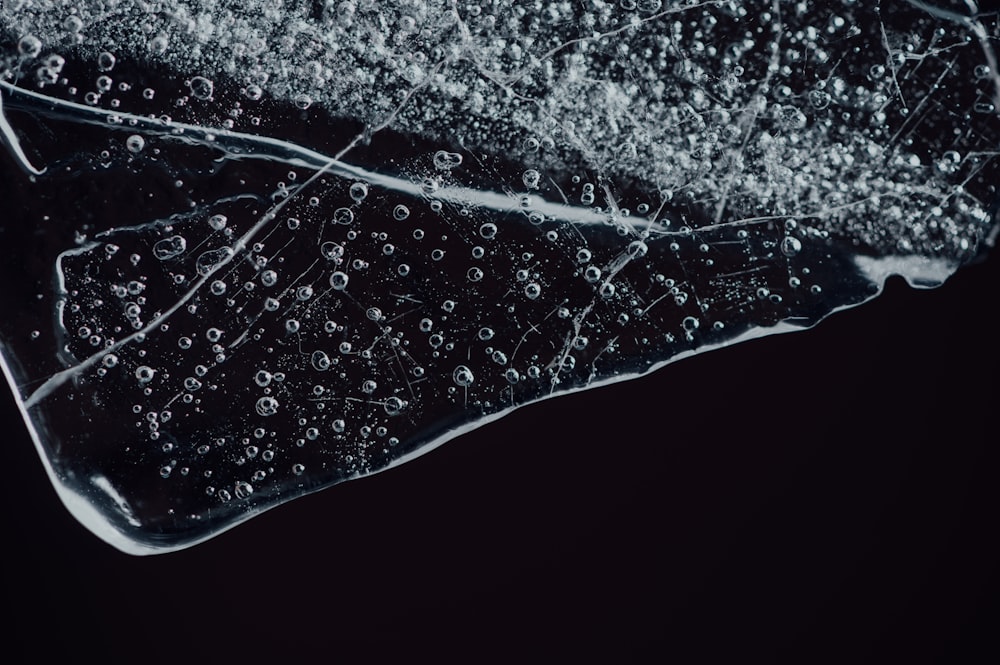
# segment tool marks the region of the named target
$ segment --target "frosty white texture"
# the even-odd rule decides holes
[[[999,80],[993,48],[998,21],[969,2],[535,2],[38,2],[15,0],[0,7],[0,134],[7,152],[0,176],[8,212],[0,230],[4,250],[20,258],[0,266],[3,364],[55,486],[76,516],[105,540],[132,554],[188,547],[290,498],[397,464],[528,402],[640,374],[679,358],[760,335],[810,326],[831,312],[874,297],[890,273],[932,287],[985,249],[995,232]]]

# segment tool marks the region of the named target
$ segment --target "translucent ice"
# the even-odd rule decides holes
[[[532,3],[216,1],[60,3],[17,0],[0,5],[0,137],[3,141],[0,320],[3,366],[54,484],[73,515],[114,546],[137,555],[189,546],[294,497],[395,465],[530,401],[642,374],[678,358],[758,336],[811,326],[830,312],[871,299],[890,273],[933,287],[992,243],[995,225],[1000,86],[994,49],[998,21],[969,2],[649,2]]]

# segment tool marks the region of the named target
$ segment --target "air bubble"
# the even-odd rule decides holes
[[[365,183],[359,182],[355,182],[350,186],[349,193],[350,197],[357,203],[359,203],[367,197],[368,193],[368,187]]]
[[[349,225],[354,221],[354,214],[352,210],[345,207],[341,207],[334,211],[333,220],[336,224]]]
[[[329,241],[323,243],[320,247],[321,254],[328,260],[336,261],[336,260],[341,258],[344,254],[344,248],[342,245]]]
[[[143,365],[136,368],[134,374],[141,384],[145,384],[151,382],[153,379],[155,374],[155,370],[148,366]]]
[[[150,52],[156,55],[162,55],[168,50],[168,39],[162,35],[157,35],[148,41],[148,48]]]
[[[129,136],[126,140],[126,147],[128,151],[134,154],[137,154],[141,152],[145,146],[145,139],[141,136],[136,134]]]
[[[349,280],[348,275],[341,271],[332,272],[330,279],[330,285],[335,290],[345,290]]]
[[[178,256],[184,252],[186,248],[186,238],[176,235],[165,239],[161,240],[154,244],[153,251],[154,257],[162,261],[168,260]]]
[[[18,40],[18,50],[21,55],[31,58],[37,57],[41,53],[42,43],[38,38],[32,35],[27,35]]]
[[[98,69],[102,71],[109,71],[113,69],[116,63],[116,57],[111,53],[106,51],[99,54],[97,59]]]
[[[201,254],[196,261],[196,269],[199,274],[204,276],[210,274],[220,266],[228,261],[233,255],[233,250],[229,247],[222,247],[213,250],[209,250]]]
[[[189,81],[188,85],[191,95],[197,99],[202,100],[211,100],[214,90],[214,83],[210,80],[202,76],[195,76]]]
[[[314,369],[318,371],[325,371],[329,369],[332,363],[330,357],[324,352],[320,350],[312,352],[311,363]]]
[[[474,381],[474,376],[470,368],[464,365],[460,365],[453,371],[453,380],[455,384],[461,387],[469,387]]]
[[[398,397],[393,396],[387,399],[384,405],[385,412],[390,416],[395,416],[400,414],[404,409],[406,405],[405,401]]]
[[[801,242],[796,238],[792,236],[785,236],[781,243],[781,252],[787,257],[793,257],[799,254],[802,248]]]
[[[436,169],[443,171],[449,171],[462,163],[463,159],[461,154],[440,150],[434,154],[433,162]]]
[[[255,407],[258,415],[266,417],[271,416],[277,413],[279,406],[278,400],[271,396],[264,396],[257,400]]]

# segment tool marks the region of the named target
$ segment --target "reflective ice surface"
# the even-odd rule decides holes
[[[68,508],[95,533],[126,552],[145,553],[188,546],[293,497],[398,464],[524,403],[641,374],[683,356],[762,335],[809,327],[828,314],[876,296],[888,274],[900,274],[916,286],[935,286],[991,244],[995,228],[999,85],[993,49],[998,23],[969,3],[878,2],[662,2],[580,3],[162,2],[50,3],[24,0],[0,7],[4,159],[0,331],[5,369],[55,485]]]

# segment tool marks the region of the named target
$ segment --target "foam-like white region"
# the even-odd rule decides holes
[[[873,257],[860,255],[852,258],[859,271],[874,283],[881,284],[889,277],[895,275],[902,276],[913,288],[933,288],[943,283],[958,267],[955,262],[941,257],[911,256],[895,256]]]

